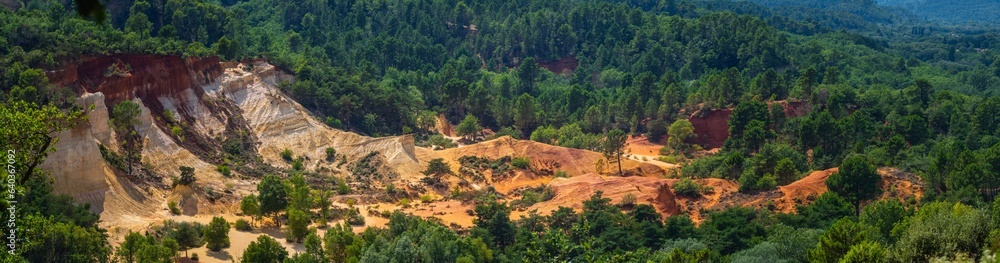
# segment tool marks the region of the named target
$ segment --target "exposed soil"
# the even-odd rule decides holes
[[[695,138],[692,140],[697,144],[702,145],[704,149],[720,148],[729,135],[728,128],[728,122],[732,109],[721,109],[719,110],[700,110],[691,115],[688,119],[694,128]]]
[[[572,75],[573,71],[575,71],[579,64],[578,60],[573,56],[567,56],[554,61],[542,61],[538,62],[538,66],[547,69],[553,73],[568,76]]]

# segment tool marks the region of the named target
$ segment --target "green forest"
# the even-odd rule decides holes
[[[71,128],[85,118],[71,89],[50,84],[45,72],[81,57],[123,53],[217,56],[229,62],[262,58],[295,76],[296,81],[283,83],[281,88],[330,126],[375,137],[414,134],[422,143],[448,145],[431,137],[438,114],[471,134],[483,127],[505,135],[573,148],[603,151],[602,140],[618,133],[672,138],[660,159],[683,164],[682,178],[722,178],[738,181],[742,193],[772,190],[811,171],[839,167],[841,171],[826,182],[831,191],[791,215],[741,207],[711,212],[698,225],[685,215],[663,218],[651,205],[625,207],[595,193],[580,212],[562,208],[547,216],[509,217],[513,207],[487,192],[476,197],[475,228],[461,230],[398,212],[392,214],[387,228],[371,228],[355,235],[347,225],[334,227],[321,237],[311,234],[304,238],[308,252],[289,256],[277,241],[262,236],[241,257],[244,262],[935,262],[994,262],[1000,239],[1000,122],[1000,29],[986,24],[938,24],[898,6],[881,6],[870,0],[756,1],[614,0],[303,0],[104,0],[97,14],[81,13],[75,1],[37,0],[0,7],[0,141],[26,152],[14,155],[2,176],[16,174],[21,199],[15,204],[3,202],[3,208],[16,207],[24,243],[3,257],[3,262],[172,262],[180,239],[199,232],[133,236],[129,247],[112,248],[96,214],[66,196],[53,195],[50,174],[36,167],[50,151],[53,133]],[[686,118],[695,112],[732,108],[728,138],[717,154],[700,157],[685,140]],[[879,201],[877,167],[893,167],[919,175],[926,189],[920,199]],[[802,102],[810,106],[804,116],[787,118],[778,102]],[[550,67],[572,60],[575,68]]]

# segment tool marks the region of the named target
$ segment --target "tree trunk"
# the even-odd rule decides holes
[[[623,154],[618,154],[617,156],[618,164],[619,176],[622,176],[621,158],[621,156]]]

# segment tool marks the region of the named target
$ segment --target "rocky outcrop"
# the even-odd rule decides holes
[[[720,148],[729,135],[728,128],[729,130],[728,121],[733,109],[721,109],[719,110],[704,110],[698,111],[691,115],[689,120],[694,128],[695,138],[692,140],[697,144],[701,145],[706,149]]]
[[[241,115],[247,122],[250,130],[258,140],[258,151],[266,163],[278,166],[290,167],[280,156],[280,152],[288,148],[296,156],[304,156],[308,170],[321,167],[334,167],[334,163],[325,161],[325,148],[330,147],[347,156],[350,161],[373,152],[379,152],[385,157],[391,167],[404,170],[418,169],[413,137],[408,135],[388,137],[373,138],[330,128],[310,114],[308,110],[278,89],[279,82],[292,80],[291,76],[282,72],[266,62],[253,62],[252,69],[239,64],[225,69],[225,73],[218,83],[203,86],[203,91],[211,99],[231,101],[241,111]]]
[[[193,166],[198,187],[184,193],[184,213],[189,214],[193,211],[216,211],[218,205],[206,200],[206,191],[244,194],[254,190],[254,184],[239,178],[240,172],[235,168],[232,177],[226,177],[215,170],[223,159],[222,143],[230,136],[245,136],[253,153],[249,160],[267,165],[290,166],[279,157],[280,150],[290,149],[307,160],[308,168],[333,167],[333,163],[325,161],[325,148],[332,147],[351,161],[372,152],[382,153],[392,169],[419,170],[413,138],[409,136],[371,138],[330,128],[310,115],[308,111],[278,89],[279,83],[295,79],[262,60],[243,63],[221,62],[215,57],[202,58],[171,56],[122,54],[87,59],[47,72],[51,83],[72,87],[82,94],[78,102],[82,108],[94,108],[88,113],[89,121],[57,135],[59,140],[43,167],[52,173],[55,184],[55,192],[73,195],[78,201],[91,204],[106,226],[142,224],[167,216],[164,210],[168,197],[176,199],[177,192],[168,188],[171,178],[179,175],[179,166]],[[99,144],[116,153],[123,154],[114,132],[108,125],[111,106],[126,100],[136,102],[140,107],[139,123],[134,128],[142,143],[141,160],[150,177],[136,181],[110,165],[102,157]],[[180,134],[173,133],[174,126],[182,128]]]
[[[567,56],[554,61],[546,61],[538,62],[538,66],[546,69],[554,73],[566,76],[570,76],[575,71],[579,64],[578,59],[573,56]]]
[[[57,134],[58,141],[52,146],[57,150],[49,155],[40,168],[52,172],[55,193],[71,195],[78,202],[90,204],[92,210],[101,214],[103,222],[131,222],[153,213],[157,209],[156,202],[152,200],[158,189],[140,188],[128,181],[103,160],[99,145],[103,145],[113,151],[120,148],[112,130],[108,125],[108,109],[104,103],[106,98],[100,92],[82,95],[76,102],[83,108],[92,109],[88,113],[88,122],[81,123],[72,129]]]

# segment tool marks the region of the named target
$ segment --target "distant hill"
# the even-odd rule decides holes
[[[1000,0],[957,0],[947,1],[925,0],[878,0],[879,5],[901,7],[910,11],[915,15],[921,18],[943,22],[952,23],[960,23],[962,24],[972,22],[989,23],[993,24],[1000,23]]]
[[[906,10],[895,6],[881,6],[873,0],[733,0],[729,1],[694,1],[696,5],[710,10],[721,11],[730,11],[740,14],[755,15],[763,18],[771,25],[783,30],[800,34],[806,34],[826,32],[833,30],[843,30],[872,31],[879,25],[912,22],[916,17]]]

